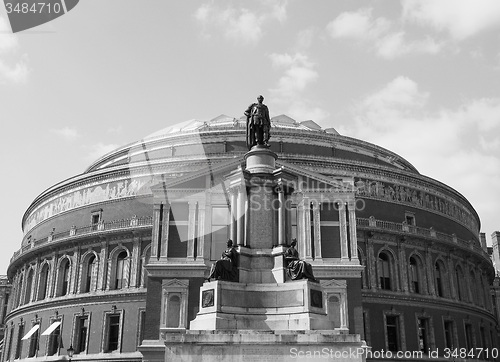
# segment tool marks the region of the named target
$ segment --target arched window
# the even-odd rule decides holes
[[[386,290],[391,290],[391,268],[390,257],[384,252],[383,252],[379,254],[378,263],[378,272],[379,278],[380,288]]]
[[[118,255],[117,257],[116,266],[115,278],[114,289],[121,289],[125,287],[126,287],[127,283],[126,282],[126,268],[125,270],[128,255],[126,251],[121,251]]]
[[[97,276],[97,271],[98,265],[96,256],[93,254],[91,254],[84,263],[82,270],[82,287],[81,292],[86,293],[91,291]]]
[[[19,306],[21,302],[21,298],[23,282],[23,276],[21,273],[18,280],[16,295],[15,306],[17,307]]]
[[[24,304],[30,303],[31,300],[33,279],[33,274],[34,274],[32,269],[30,269],[26,280],[26,284],[25,289],[26,287],[25,293]]]
[[[49,268],[48,264],[44,264],[40,272],[40,275],[38,289],[38,293],[37,300],[42,300],[46,298],[47,296],[48,287],[49,275]]]
[[[474,303],[475,304],[479,304],[478,295],[478,286],[475,274],[473,270],[470,270],[470,287],[471,297],[470,301]]]
[[[409,262],[409,269],[410,288],[411,292],[416,293],[420,293],[421,291],[420,274],[419,266],[418,262],[415,257],[411,256]]]
[[[445,280],[444,269],[441,262],[437,261],[435,264],[435,282],[436,292],[437,296],[442,297],[446,296],[444,294],[445,290],[444,285]]]
[[[464,284],[464,275],[461,268],[457,265],[455,269],[456,285],[457,295],[457,299],[462,301],[466,300]]]
[[[69,291],[70,277],[70,264],[69,259],[65,258],[61,263],[59,267],[58,284],[57,292],[57,296],[62,296],[67,295]]]

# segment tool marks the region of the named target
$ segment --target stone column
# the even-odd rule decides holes
[[[188,221],[188,229],[187,252],[187,260],[194,260],[194,252],[195,252],[194,248],[196,233],[196,216],[197,202],[193,201],[189,201],[188,206],[189,206]]]
[[[348,215],[350,239],[351,260],[357,260],[358,258],[357,239],[356,220],[355,205],[355,201],[350,201],[348,204]]]
[[[54,296],[55,294],[56,283],[57,261],[57,254],[53,252],[52,256],[51,265],[49,276],[49,285],[47,295],[49,298]]]
[[[340,230],[341,252],[341,258],[343,261],[347,261],[349,259],[348,250],[347,226],[346,211],[347,203],[343,202],[339,203],[339,212]]]
[[[130,287],[138,287],[139,285],[138,279],[140,279],[141,271],[142,270],[139,270],[141,255],[140,251],[141,241],[140,237],[136,236],[133,237],[132,257],[132,261],[130,277]]]
[[[373,241],[368,237],[366,240],[367,246],[367,267],[366,271],[368,274],[368,284],[369,282],[368,288],[373,289],[371,290],[376,290],[377,286],[377,279],[376,281],[377,275],[377,262],[375,258],[374,251]]]
[[[313,210],[313,223],[312,227],[314,231],[314,258],[317,259],[321,259],[322,257],[321,246],[321,239],[320,216],[320,203],[316,202],[312,202]]]
[[[237,220],[238,198],[238,194],[237,189],[232,189],[230,190],[231,200],[231,214],[230,235],[232,241],[233,239],[233,243],[237,241]]]
[[[102,242],[101,244],[100,261],[99,269],[101,270],[100,277],[98,281],[98,285],[97,290],[106,290],[107,280],[107,261],[109,252],[108,250],[108,246],[107,242]]]
[[[278,195],[279,204],[278,215],[278,245],[285,245],[285,241],[286,237],[285,232],[285,220],[286,216],[285,203],[284,190],[282,185],[279,185],[277,189]]]
[[[455,285],[455,270],[452,258],[450,254],[449,253],[447,257],[448,265],[448,276],[449,280],[450,292],[452,298],[458,299],[457,289],[455,289],[459,287]]]
[[[302,255],[299,251],[299,256],[303,258],[304,260],[308,261],[312,261],[311,232],[311,206],[310,201],[308,197],[304,197],[302,203],[303,231],[303,246],[299,249],[301,249]]]
[[[404,242],[399,238],[397,244],[397,248],[398,254],[396,260],[394,261],[394,265],[396,269],[394,274],[395,284],[396,289],[395,290],[399,291],[401,290],[406,293],[409,292],[408,278],[407,269],[408,265],[406,255]],[[400,278],[400,284],[397,280],[399,274]]]
[[[40,267],[39,269],[40,262],[40,258],[37,258],[33,270],[33,275],[32,286],[30,302],[32,301],[36,301],[37,299],[37,295],[39,278],[39,273]]]
[[[159,233],[160,231],[160,220],[161,204],[154,204],[153,207],[153,221],[152,234],[151,253],[151,257],[154,257],[159,258],[160,242],[160,237]]]
[[[80,249],[80,247],[75,247],[73,250],[73,256],[71,257],[72,261],[71,270],[71,276],[69,290],[69,294],[74,294],[78,293],[77,289],[79,277],[80,254],[81,254]]]
[[[202,260],[204,259],[204,255],[205,237],[204,239],[205,233],[205,216],[206,218],[205,211],[205,204],[206,203],[202,202],[198,204],[198,235],[197,252],[196,257],[201,259]]]
[[[426,246],[426,249],[425,254],[427,267],[424,266],[423,271],[425,276],[426,275],[427,276],[428,294],[433,295],[433,296],[437,295],[436,290],[435,281],[434,277],[435,267],[432,261],[432,256],[428,246]]]
[[[162,227],[161,240],[161,251],[160,256],[168,257],[168,246],[169,234],[170,216],[170,212],[171,204],[167,203],[163,205]]]
[[[237,245],[242,247],[245,243],[244,238],[245,240],[245,216],[246,212],[245,208],[246,194],[246,187],[241,185],[238,189],[237,204],[238,205],[237,210]]]

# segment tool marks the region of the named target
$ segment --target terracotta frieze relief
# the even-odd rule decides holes
[[[355,188],[357,196],[378,199],[410,205],[440,213],[450,217],[456,220],[467,227],[472,231],[478,233],[478,226],[476,220],[467,209],[458,204],[453,203],[445,199],[421,190],[406,186],[367,179],[355,178]]]
[[[78,188],[61,195],[57,196],[46,201],[36,208],[27,218],[24,227],[25,233],[29,232],[32,228],[41,222],[53,216],[72,209],[97,203],[129,197],[150,194],[150,186],[151,177],[146,177],[142,178],[130,178],[112,181],[91,186]]]

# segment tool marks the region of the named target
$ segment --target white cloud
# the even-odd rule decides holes
[[[404,19],[414,21],[423,25],[429,25],[439,31],[446,31],[456,40],[462,40],[475,35],[488,29],[500,27],[500,2],[497,0],[476,0],[472,1],[468,0],[404,0],[402,4],[403,6],[403,15]]]
[[[209,39],[213,31],[221,31],[225,37],[236,42],[253,43],[257,43],[262,37],[264,33],[263,27],[266,22],[271,24],[277,22],[285,22],[287,15],[286,9],[287,5],[286,1],[269,1],[264,3],[263,8],[258,11],[254,11],[244,8],[236,8],[230,5],[224,8],[213,3],[202,4],[194,13],[194,17],[203,26],[203,35]]]
[[[355,12],[345,12],[341,14],[327,25],[327,32],[334,38],[347,38],[361,40],[365,40],[376,39],[382,34],[387,32],[392,24],[385,18],[372,19],[372,8],[362,8]]]
[[[9,25],[7,21],[4,17],[0,16],[0,54],[3,53],[14,50],[18,47],[18,42],[17,37],[13,34]]]
[[[89,162],[93,162],[108,153],[115,150],[120,147],[119,145],[115,144],[105,144],[100,142],[100,143],[95,144],[87,147],[89,150],[86,156],[85,155],[85,160]]]
[[[72,128],[66,126],[60,129],[52,129],[51,132],[59,136],[68,141],[73,141],[79,137],[81,137],[79,133],[76,129]]]
[[[273,97],[273,102],[277,104],[279,109],[283,106],[283,112],[291,117],[300,121],[305,120],[313,120],[317,122],[326,118],[329,114],[319,107],[314,101],[307,97],[306,91],[311,84],[317,81],[319,75],[316,69],[316,64],[305,54],[298,52],[292,55],[287,53],[283,54],[274,53],[270,55],[270,59],[274,68],[283,72],[281,77],[278,80],[275,88],[270,89],[271,96]]]
[[[2,16],[0,16],[0,55],[3,57],[0,57],[0,84],[11,83],[18,84],[26,82],[29,74],[29,69],[27,57],[26,55],[22,56],[16,61],[7,61],[6,57],[8,53],[13,54],[19,47],[17,36],[13,34],[7,20]],[[11,54],[9,58],[14,58]]]
[[[374,52],[380,57],[388,59],[393,59],[407,54],[424,53],[434,54],[440,51],[443,45],[435,40],[429,37],[419,40],[407,40],[406,33],[393,22],[383,17],[373,18],[371,8],[363,8],[353,12],[346,12],[342,13],[335,19],[328,24],[326,28],[328,34],[335,39],[348,39],[355,40],[360,44]]]
[[[279,79],[277,88],[270,90],[281,98],[293,97],[306,88],[306,86],[313,82],[318,78],[318,74],[315,69],[315,65],[306,55],[299,53],[293,55],[287,54],[280,54],[274,53],[269,56],[275,68],[284,68],[284,75]]]
[[[406,77],[398,77],[385,86],[360,100],[353,107],[351,128],[340,129],[341,133],[369,141],[393,151],[410,161],[422,173],[450,185],[469,199],[482,218],[483,229],[489,233],[498,226],[495,218],[500,192],[498,181],[500,177],[500,98],[485,98],[467,101],[457,109],[443,109],[430,113],[426,108],[430,94],[420,90],[417,83]]]
[[[22,57],[14,66],[10,66],[0,59],[0,83],[15,83],[17,84],[24,83],[27,81],[30,70],[27,63],[26,57]]]

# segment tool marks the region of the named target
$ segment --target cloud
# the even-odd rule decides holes
[[[99,142],[99,143],[89,146],[87,146],[88,150],[88,154],[84,157],[87,162],[93,162],[110,152],[115,150],[120,147],[120,145],[114,144],[106,144]]]
[[[276,87],[269,90],[273,98],[273,102],[278,105],[278,109],[282,108],[283,112],[291,117],[300,121],[305,120],[310,120],[321,121],[327,117],[328,113],[318,106],[314,101],[307,97],[306,91],[311,84],[317,81],[319,75],[316,69],[316,64],[304,53],[298,52],[294,54],[282,53],[284,54],[274,53],[269,56],[273,67],[282,72],[282,76],[278,79]]]
[[[0,83],[10,83],[19,84],[24,83],[27,81],[30,71],[27,61],[27,57],[23,56],[14,66],[10,66],[0,58]]]
[[[17,35],[12,34],[11,29],[6,19],[2,16],[0,16],[0,84],[12,83],[19,84],[26,82],[30,71],[28,64],[28,60],[26,55],[22,56],[18,59],[13,61],[8,61],[6,57],[13,58],[13,54],[18,50],[19,46]]]
[[[9,25],[6,19],[2,16],[0,16],[0,54],[8,52],[14,50],[18,47],[18,41],[17,37],[13,34]]]
[[[454,40],[460,41],[473,36],[488,29],[500,28],[500,2],[497,0],[477,0],[473,1],[467,0],[405,0],[402,2],[403,8],[403,18],[425,26],[429,25],[438,31],[443,31],[449,33]]]
[[[328,24],[326,28],[327,33],[334,39],[344,39],[355,40],[358,44],[371,50],[380,57],[388,59],[392,59],[409,54],[423,53],[434,54],[439,52],[443,48],[443,43],[439,43],[431,37],[427,37],[423,39],[412,40],[408,40],[406,32],[402,28],[391,21],[382,17],[374,18],[372,14],[373,10],[370,8],[361,8],[354,12],[346,12],[342,13]]]
[[[73,141],[79,137],[81,137],[79,133],[76,129],[72,128],[66,126],[66,127],[59,129],[52,129],[50,132],[55,134],[68,141]]]
[[[360,40],[369,40],[376,39],[389,30],[392,24],[389,20],[382,18],[372,19],[372,8],[362,8],[354,12],[345,12],[341,14],[327,25],[327,32],[334,38],[344,38]]]
[[[273,21],[284,22],[287,16],[286,8],[287,6],[287,1],[269,1],[263,3],[263,7],[258,11],[254,11],[244,8],[236,8],[231,5],[224,7],[210,3],[203,4],[195,11],[194,16],[196,20],[200,23],[203,29],[202,35],[207,38],[212,37],[212,32],[217,31],[222,32],[226,38],[236,42],[251,43],[255,44],[261,39],[264,33],[263,27],[265,23],[272,23]]]
[[[498,227],[496,219],[500,190],[497,183],[500,178],[500,98],[485,98],[469,100],[456,109],[442,109],[431,112],[427,110],[428,101],[432,97],[429,93],[421,90],[416,82],[406,77],[400,76],[374,92],[357,101],[352,108],[352,123],[348,128],[340,128],[341,133],[363,139],[394,151],[412,163],[422,173],[449,185],[467,197],[482,218],[483,228],[489,232]]]

